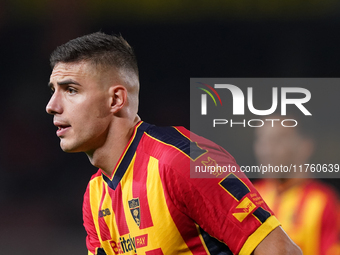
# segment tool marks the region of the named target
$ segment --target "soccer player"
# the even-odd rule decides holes
[[[293,176],[299,178],[292,178],[285,173],[279,178],[269,178],[253,183],[258,191],[274,212],[291,238],[302,250],[304,255],[333,255],[340,254],[340,250],[338,244],[339,232],[338,228],[339,216],[339,204],[336,193],[329,187],[325,184],[315,179],[305,179],[306,174],[297,172]],[[307,131],[302,122],[298,120],[299,124],[295,127],[284,127],[280,125],[273,125],[266,123],[263,127],[256,129],[254,147],[256,156],[259,164],[275,166],[288,166],[292,165],[305,167],[313,153],[314,149],[314,143],[312,137]],[[271,116],[270,119],[280,119],[280,116]]]
[[[98,172],[92,176],[84,196],[83,211],[84,225],[87,232],[86,242],[89,254],[253,254],[258,255],[301,254],[299,249],[282,230],[278,221],[263,201],[248,179],[237,173],[231,173],[221,178],[190,178],[190,163],[208,165],[214,164],[238,166],[230,154],[212,142],[191,133],[183,127],[159,127],[143,122],[137,114],[139,85],[137,63],[132,49],[122,37],[112,36],[99,32],[74,39],[56,49],[52,54],[50,59],[52,68],[49,85],[53,93],[46,109],[48,113],[53,115],[61,148],[66,152],[85,152],[93,165],[99,168]]]

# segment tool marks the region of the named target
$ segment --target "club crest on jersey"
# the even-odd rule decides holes
[[[140,205],[139,198],[134,198],[128,201],[128,202],[131,214],[134,220],[138,226],[139,228],[140,224]]]

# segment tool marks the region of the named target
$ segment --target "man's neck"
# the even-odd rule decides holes
[[[123,153],[134,131],[136,125],[140,120],[139,116],[136,116],[134,120],[130,120],[118,119],[113,123],[108,134],[105,144],[91,153],[85,153],[87,154],[92,165],[101,169],[107,176],[111,177],[114,170],[118,161]]]

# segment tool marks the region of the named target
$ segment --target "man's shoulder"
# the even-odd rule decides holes
[[[212,141],[196,134],[192,132],[186,128],[182,126],[168,126],[162,127],[151,125],[145,132],[147,137],[152,138],[147,140],[150,146],[167,146],[163,148],[168,148],[168,150],[174,149],[174,151],[178,150],[190,155],[193,159],[197,158],[201,154],[197,155],[192,155],[196,153],[197,148],[201,148],[201,152],[209,150],[214,151],[220,151],[229,154],[228,152],[223,149],[223,148]]]
[[[183,127],[169,126],[159,127],[161,126],[150,125],[148,129],[144,131],[144,136],[142,140],[142,146],[139,146],[139,149],[145,150],[145,152],[158,159],[162,159],[167,158],[171,155],[173,156],[177,154],[180,156],[181,154],[188,155],[190,154],[190,132]]]
[[[189,165],[199,162],[216,162],[236,164],[235,159],[223,148],[212,141],[196,134],[181,126],[174,126],[160,127],[151,125],[146,131],[140,147],[139,150],[157,159],[161,164],[169,166],[169,167],[183,170],[188,169]]]

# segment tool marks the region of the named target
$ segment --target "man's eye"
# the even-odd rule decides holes
[[[77,93],[77,90],[71,87],[69,87],[68,86],[67,91],[69,94],[73,94]]]

